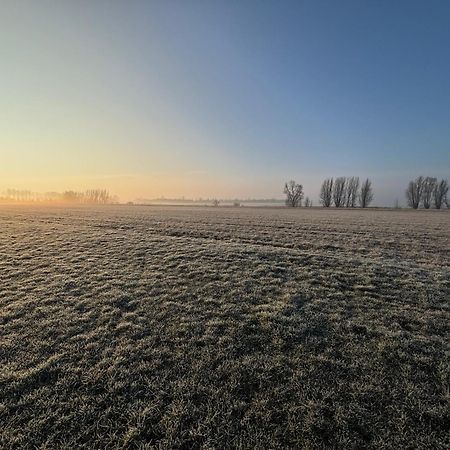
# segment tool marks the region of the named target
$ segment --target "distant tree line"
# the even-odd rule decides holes
[[[414,180],[410,181],[406,190],[406,197],[408,205],[412,208],[417,209],[422,205],[424,209],[428,209],[432,206],[437,209],[441,209],[445,204],[449,208],[448,194],[449,188],[448,181],[443,179],[439,181],[433,177],[427,177],[419,176]]]
[[[38,199],[40,195],[36,193],[28,190],[8,189],[4,192],[4,193],[2,197],[4,200],[11,200],[19,202],[23,202],[34,201]]]
[[[70,203],[93,204],[103,204],[118,203],[118,197],[111,195],[106,189],[92,189],[81,192],[69,190],[61,193],[55,192],[50,192],[42,194],[33,192],[27,190],[7,189],[1,198],[3,201],[20,202],[59,202]]]

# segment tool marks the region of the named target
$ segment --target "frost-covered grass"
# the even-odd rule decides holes
[[[165,207],[43,208],[0,206],[0,448],[17,448],[444,448],[450,446],[450,213],[441,211],[359,211]]]

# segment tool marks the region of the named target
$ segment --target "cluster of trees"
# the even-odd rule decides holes
[[[338,208],[341,207],[347,207],[347,208],[359,206],[363,208],[368,207],[374,198],[371,180],[367,179],[361,184],[359,177],[339,177],[335,179],[331,178],[326,179],[323,181],[320,193],[320,202],[325,207],[329,207],[333,205]]]
[[[36,193],[28,190],[8,189],[3,193],[2,199],[11,201],[20,202],[26,202],[35,201],[39,198],[39,194]]]
[[[414,180],[410,181],[406,190],[407,205],[417,210],[421,204],[425,209],[429,209],[433,205],[436,209],[440,209],[444,204],[449,206],[448,197],[449,186],[447,180],[442,179],[438,182],[437,178],[420,176]]]
[[[373,193],[372,185],[371,181],[367,178],[361,185],[359,177],[339,177],[335,179],[329,178],[323,181],[320,193],[320,201],[323,207],[329,207],[333,205],[336,207],[347,207],[347,208],[359,206],[363,208],[368,207],[374,198]],[[284,190],[286,197],[285,204],[290,207],[301,207],[304,196],[303,186],[292,180],[285,183]],[[304,207],[312,207],[312,201],[306,196]]]
[[[93,189],[91,190],[87,190],[83,192],[68,191],[63,192],[62,197],[63,202],[75,203],[96,204],[105,204],[114,203],[118,200],[110,194],[106,189]]]

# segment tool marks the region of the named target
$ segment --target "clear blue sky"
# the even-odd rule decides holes
[[[397,197],[402,200],[406,180],[421,174],[450,178],[450,2],[445,0],[417,1],[152,1],[42,1],[3,1],[0,17],[0,52],[2,59],[0,75],[0,146],[0,188],[17,187],[44,190],[106,186],[124,199],[161,196],[280,197],[284,180],[291,178],[303,183],[307,194],[316,199],[322,177],[346,175],[368,176],[373,178],[377,203],[392,205]]]

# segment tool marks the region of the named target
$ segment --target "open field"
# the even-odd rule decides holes
[[[52,208],[3,206],[0,211],[0,448],[448,448],[450,444],[450,215],[449,211],[414,211],[157,207]]]

